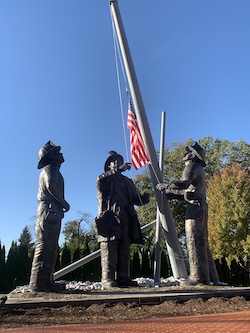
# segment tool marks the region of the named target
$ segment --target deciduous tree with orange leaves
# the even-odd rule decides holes
[[[234,258],[237,262],[244,262],[245,265],[249,264],[250,254],[250,175],[249,171],[239,164],[234,164],[224,167],[222,171],[216,173],[209,179],[207,188],[209,217],[208,221],[209,239],[210,248],[215,259],[220,259],[225,257],[229,267]]]

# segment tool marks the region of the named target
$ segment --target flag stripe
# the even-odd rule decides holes
[[[138,169],[149,162],[148,154],[147,154],[140,131],[132,105],[131,101],[129,101],[128,115],[127,126],[130,131],[130,151],[132,163],[136,170]]]

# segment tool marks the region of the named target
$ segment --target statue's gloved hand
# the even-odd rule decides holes
[[[122,172],[128,170],[132,169],[131,168],[131,163],[125,163],[123,164],[119,167],[120,172],[121,171]]]
[[[174,183],[170,183],[172,184],[168,184],[168,189],[172,190],[170,189],[174,190],[177,190],[178,188],[178,186]]]
[[[159,183],[156,185],[156,189],[162,192],[163,191],[169,188],[169,184],[167,183]]]
[[[166,196],[168,200],[184,200],[184,195],[182,194],[177,194],[172,192],[168,192],[167,194],[166,192]]]

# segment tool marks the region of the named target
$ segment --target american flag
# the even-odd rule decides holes
[[[127,126],[130,131],[130,151],[132,163],[136,170],[138,169],[149,162],[148,154],[147,153],[145,149],[143,141],[137,121],[135,113],[133,109],[132,103],[130,99],[129,100],[128,111],[128,115]]]

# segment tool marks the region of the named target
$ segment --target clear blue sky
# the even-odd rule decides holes
[[[0,237],[2,244],[9,248],[12,240],[17,240],[26,225],[33,226],[37,205],[36,198],[39,174],[37,152],[49,139],[61,146],[66,160],[61,169],[65,182],[65,196],[72,208],[65,216],[63,222],[80,217],[77,211],[87,211],[95,218],[97,207],[95,181],[101,172],[109,150],[115,150],[126,157],[126,153],[120,108],[115,63],[112,32],[108,0],[45,0],[41,1],[27,0],[0,1],[0,109],[1,119],[0,126],[1,146],[0,181],[1,202],[0,215]],[[166,143],[186,141],[189,137],[198,140],[206,136],[233,141],[240,139],[250,142],[249,124],[250,104],[250,2],[246,0],[177,0],[120,0],[119,5],[156,149],[159,149],[161,113],[165,111],[167,116],[166,133]],[[124,108],[126,114],[126,103],[125,99]]]

